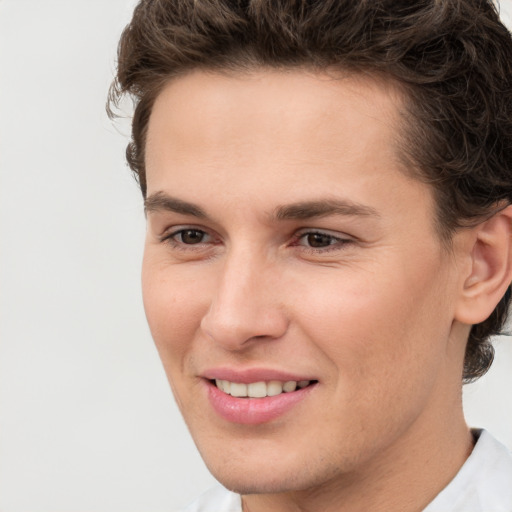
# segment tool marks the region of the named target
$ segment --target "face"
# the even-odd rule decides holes
[[[443,249],[434,228],[434,206],[430,188],[404,173],[395,148],[399,129],[400,96],[391,85],[356,76],[333,78],[301,71],[261,71],[243,75],[222,75],[198,71],[170,82],[156,100],[149,123],[146,153],[148,195],[146,203],[148,228],[143,269],[143,293],[148,322],[177,402],[207,466],[223,484],[242,493],[311,489],[396,459],[421,436],[435,435],[440,419],[450,412],[454,376],[459,386],[463,350],[453,350],[450,342],[459,276],[454,254]]]

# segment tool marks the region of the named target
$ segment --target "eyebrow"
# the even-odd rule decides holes
[[[294,203],[277,207],[270,216],[271,220],[274,219],[279,221],[288,220],[305,220],[311,218],[316,218],[334,215],[351,216],[379,217],[379,213],[373,208],[369,206],[347,200],[329,199],[323,199],[319,200],[306,201]],[[192,216],[204,219],[209,217],[202,208],[194,204],[168,195],[165,192],[161,191],[153,194],[144,200],[145,213],[149,212],[168,211],[180,214]]]
[[[188,202],[170,196],[165,193],[160,191],[146,198],[144,202],[144,208],[146,213],[151,212],[164,211],[168,211],[180,214],[193,216],[200,218],[207,218],[206,212],[198,206]]]
[[[347,200],[327,199],[322,200],[308,201],[295,203],[281,206],[275,209],[273,216],[278,220],[305,220],[305,219],[322,217],[334,215],[351,216],[362,216],[379,217],[379,213],[372,207]]]

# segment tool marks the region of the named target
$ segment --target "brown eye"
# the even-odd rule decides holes
[[[306,235],[306,239],[307,243],[310,247],[316,248],[320,248],[329,246],[336,242],[336,239],[332,236],[326,234],[316,233],[311,233]]]
[[[194,229],[187,229],[183,230],[176,234],[176,236],[180,242],[191,245],[194,244],[198,244],[203,242],[207,234],[202,231]]]

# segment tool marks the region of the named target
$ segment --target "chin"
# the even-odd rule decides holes
[[[201,454],[210,472],[224,487],[241,495],[254,494],[275,494],[305,490],[319,486],[329,481],[336,476],[339,468],[325,464],[325,458],[315,461],[313,457],[308,457],[304,460],[300,460],[295,451],[291,450],[287,453],[279,452],[272,457],[261,457],[261,451],[256,457],[246,452],[235,456],[224,454],[220,456],[211,456],[211,454]]]
[[[299,491],[311,487],[313,483],[302,480],[301,475],[293,474],[283,475],[275,471],[272,467],[268,467],[265,471],[257,474],[253,471],[234,471],[232,467],[224,471],[210,470],[215,478],[226,488],[241,495],[256,494],[276,494],[294,491]]]
[[[231,479],[221,479],[214,475],[217,480],[226,488],[231,491],[241,495],[262,494],[278,494],[296,490],[292,487],[287,486],[286,483],[279,481],[265,481],[261,482],[257,481],[246,481],[248,478],[240,478],[235,476]]]

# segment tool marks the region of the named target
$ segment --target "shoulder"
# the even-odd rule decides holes
[[[213,488],[205,492],[186,508],[180,512],[242,512],[241,499],[239,495],[229,491],[220,485],[218,485]]]
[[[457,475],[449,484],[423,512],[512,512],[512,453],[488,432],[484,430],[473,430],[474,434],[478,439],[472,453]]]

